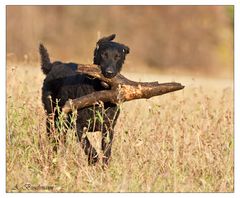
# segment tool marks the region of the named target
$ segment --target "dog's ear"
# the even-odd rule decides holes
[[[123,46],[123,50],[125,54],[129,54],[130,52],[130,48],[128,46],[124,45]]]
[[[112,34],[112,35],[105,37],[104,37],[99,40],[98,39],[97,45],[99,45],[103,42],[108,42],[113,40],[116,36],[116,34]]]

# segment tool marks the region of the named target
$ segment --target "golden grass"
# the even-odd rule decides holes
[[[132,79],[165,82],[173,80],[183,83],[187,87],[181,91],[146,100],[140,100],[124,103],[121,107],[121,114],[117,124],[112,151],[112,157],[109,168],[103,172],[101,164],[94,166],[87,166],[87,160],[74,135],[74,131],[70,131],[67,135],[67,142],[65,146],[61,145],[57,154],[53,153],[51,144],[46,137],[45,126],[45,116],[41,102],[41,89],[43,77],[39,67],[14,67],[10,65],[7,70],[7,135],[6,141],[7,149],[7,179],[6,188],[7,192],[44,192],[48,191],[53,192],[233,192],[234,188],[233,175],[234,166],[233,159],[233,89],[232,80],[206,79],[194,79],[187,77],[174,77],[155,75],[147,75],[125,74]]]

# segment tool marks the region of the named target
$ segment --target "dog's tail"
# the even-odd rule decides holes
[[[44,74],[46,75],[51,71],[52,67],[52,65],[50,60],[49,55],[46,48],[45,48],[43,44],[40,43],[39,47],[39,51],[41,59],[41,68]]]

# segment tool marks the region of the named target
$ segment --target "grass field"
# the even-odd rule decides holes
[[[180,82],[186,86],[184,90],[149,99],[138,100],[125,103],[121,105],[121,114],[117,124],[112,151],[112,156],[109,168],[105,171],[101,169],[101,164],[94,166],[88,166],[86,157],[76,140],[73,130],[68,132],[66,146],[61,146],[57,154],[52,152],[52,146],[46,136],[45,127],[45,116],[41,101],[41,87],[44,76],[41,74],[40,67],[28,67],[9,65],[7,69],[7,121],[6,144],[7,151],[6,156],[7,169],[6,192],[13,192],[116,192],[233,192],[234,188],[233,111],[233,81],[226,79],[195,78],[184,76],[171,76],[125,73],[126,76],[134,80],[167,82],[172,81]],[[93,134],[92,141],[99,139],[99,134]]]

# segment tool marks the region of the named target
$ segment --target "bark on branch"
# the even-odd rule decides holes
[[[97,65],[87,64],[79,64],[78,67],[77,72],[86,74],[95,78],[97,78],[111,86],[110,90],[97,91],[92,93],[73,100],[69,100],[64,106],[62,110],[65,114],[73,110],[71,109],[78,109],[93,105],[99,101],[106,102],[119,103],[136,99],[146,98],[147,99],[152,97],[183,89],[185,87],[179,83],[174,82],[168,83],[163,83],[159,84],[158,82],[138,82],[132,81],[124,77],[123,75],[119,74],[112,78],[106,78],[102,75],[101,71]]]

